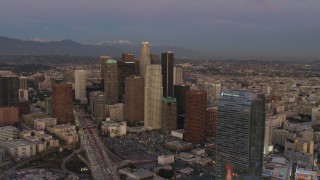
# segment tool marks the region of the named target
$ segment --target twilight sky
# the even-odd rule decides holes
[[[0,7],[0,35],[19,39],[54,40],[70,39],[83,43],[96,43],[106,41],[131,43],[138,44],[142,41],[149,41],[153,44],[168,44],[192,49],[204,52],[213,56],[240,57],[293,57],[320,58],[320,0],[1,0]]]

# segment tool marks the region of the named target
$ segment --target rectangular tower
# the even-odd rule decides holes
[[[162,87],[162,83],[161,66],[159,65],[148,65],[146,70],[145,89],[145,99],[144,107],[145,111],[144,112],[144,126],[150,129],[160,129],[161,127],[161,102],[163,89]]]
[[[118,62],[117,66],[118,68],[118,102],[122,103],[123,102],[124,102],[125,89],[125,78],[136,74],[135,69],[135,62]]]
[[[20,82],[18,77],[12,76],[0,76],[0,107],[18,107],[19,103],[19,90]]]
[[[185,116],[185,125],[184,123],[185,132],[184,137],[185,141],[193,143],[203,143],[205,140],[205,136],[206,124],[207,114],[206,110],[207,108],[206,103],[207,95],[205,91],[195,90],[189,90],[185,92],[186,109]]]
[[[216,159],[217,165],[216,169],[217,175],[217,179],[224,179],[227,165],[232,165],[235,173],[241,175],[252,176],[250,177],[258,176],[261,180],[262,178],[263,153],[265,117],[265,98],[263,94],[256,94],[248,92],[238,91],[224,90],[221,94],[218,104],[217,133],[216,131]]]
[[[73,124],[74,122],[72,104],[72,84],[53,84],[52,89],[52,116],[58,120],[58,124],[64,124],[69,123]]]
[[[167,52],[161,54],[161,63],[162,71],[163,95],[165,97],[173,97],[173,83],[174,79],[173,75],[174,57],[174,56],[173,52]]]
[[[106,61],[105,70],[104,85],[105,99],[105,103],[108,105],[112,105],[118,103],[118,74],[117,61],[115,60],[108,60]]]
[[[134,54],[132,53],[122,53],[122,61],[125,62],[134,62],[135,61],[134,58]]]
[[[105,98],[104,93],[101,91],[93,91],[92,93],[91,91],[89,97],[90,95],[89,109],[91,113],[91,118],[98,122],[100,121],[104,121],[106,118]]]
[[[177,109],[176,98],[169,97],[167,98],[163,97],[162,100],[162,104],[161,123],[161,131],[168,134],[171,133],[172,130],[176,130],[177,128]]]
[[[112,57],[110,56],[100,56],[100,78],[103,79],[104,79],[105,75],[105,69],[106,61],[112,59]]]
[[[150,66],[150,51],[149,42],[142,42],[141,49],[141,56],[139,62],[139,72],[141,77],[145,78],[146,74],[146,69],[149,64]]]
[[[129,76],[131,77],[126,77],[125,82],[125,109],[125,120],[133,122],[142,121],[144,120],[144,78],[143,78],[139,76]]]
[[[75,70],[75,99],[78,100],[82,101],[86,101],[86,71],[84,70]]]

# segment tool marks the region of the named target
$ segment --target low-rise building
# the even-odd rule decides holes
[[[177,159],[179,159],[186,162],[191,164],[195,163],[195,162],[200,160],[201,158],[200,156],[196,156],[190,153],[185,152],[181,152],[181,153],[177,155]]]
[[[120,169],[119,172],[120,175],[125,175],[126,177],[126,179],[139,180],[152,180],[155,176],[155,174],[151,171],[144,169],[136,169],[126,168],[122,168],[124,169]]]
[[[61,125],[56,125],[52,127],[47,127],[47,130],[48,132],[57,136],[61,139],[65,141],[67,145],[69,145],[74,144],[79,142],[78,134],[77,134],[75,125],[67,124],[59,124]]]
[[[112,137],[121,136],[126,135],[126,128],[127,126],[125,121],[113,121],[107,120],[109,121],[103,121],[102,124],[101,129],[104,135],[106,135]]]
[[[35,129],[40,130],[44,130],[48,127],[52,127],[56,125],[57,125],[57,119],[55,118],[42,118],[40,119],[36,119],[33,121],[34,127]]]
[[[174,155],[160,155],[162,156],[158,156],[158,164],[165,165],[169,164],[174,163]]]
[[[184,129],[179,129],[171,131],[171,135],[178,138],[183,139],[184,135],[184,131],[185,133]]]
[[[22,139],[16,139],[14,140],[4,141],[0,142],[0,147],[4,148],[11,156],[17,159],[28,157],[35,155],[36,155],[36,144],[33,143]]]
[[[19,138],[18,137],[19,130],[13,126],[3,126],[5,127],[0,127],[0,141],[5,141],[15,139]]]
[[[117,103],[119,104],[110,105],[106,105],[106,116],[108,117],[112,120],[116,120],[123,121],[124,119],[124,104],[122,103]]]

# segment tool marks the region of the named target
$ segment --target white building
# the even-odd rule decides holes
[[[23,99],[28,100],[28,90],[26,89],[19,89],[19,99]]]
[[[150,65],[150,51],[149,42],[142,42],[141,49],[141,55],[139,63],[139,72],[141,77],[145,77],[146,75],[146,70],[148,65]]]
[[[183,68],[179,66],[175,66],[177,67],[174,67],[174,80],[173,84],[176,85],[181,85],[183,82]]]
[[[148,65],[147,67],[145,81],[145,97],[144,110],[145,108],[144,115],[144,126],[149,129],[160,129],[161,127],[161,119],[162,97],[163,93],[162,80],[162,73],[161,66],[159,65]]]
[[[84,70],[75,70],[75,98],[76,100],[80,100],[82,103],[86,103],[87,99],[86,98],[86,71]]]
[[[171,135],[180,139],[183,139],[184,134],[185,130],[183,129],[179,129],[171,131]]]
[[[15,139],[19,138],[18,137],[19,130],[13,126],[3,126],[5,127],[0,127],[0,141],[5,141]]]
[[[174,163],[174,155],[160,155],[162,156],[158,156],[158,164],[165,165],[169,164]]]
[[[4,148],[11,156],[17,159],[27,157],[29,157],[33,155],[36,155],[36,144],[33,143],[22,139],[17,139],[13,140],[0,142],[0,147]]]
[[[107,135],[111,137],[121,136],[126,135],[126,128],[127,126],[125,121],[103,121],[102,124],[101,129],[103,133],[103,134]]]
[[[57,119],[55,118],[43,118],[41,119],[36,119],[32,122],[34,122],[34,128],[37,130],[44,130],[48,127],[52,127],[56,125],[57,125]]]

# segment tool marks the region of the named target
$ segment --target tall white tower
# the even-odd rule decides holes
[[[141,77],[145,77],[146,75],[146,69],[148,64],[149,66],[150,62],[150,51],[149,42],[142,42],[141,49],[141,55],[139,63],[139,67],[140,75]]]
[[[81,102],[85,102],[86,100],[86,71],[84,70],[75,70],[75,98],[76,100],[80,100]]]
[[[160,129],[161,127],[161,118],[162,98],[163,94],[162,79],[162,70],[161,65],[148,65],[146,69],[145,86],[145,97],[144,110],[145,108],[144,115],[144,126],[149,129]]]

